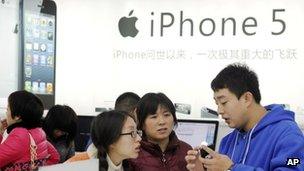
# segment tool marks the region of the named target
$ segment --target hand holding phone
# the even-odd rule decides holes
[[[202,158],[206,158],[207,157],[209,153],[202,148],[200,148],[200,154]],[[214,149],[215,148],[213,144],[209,144],[208,146],[208,143],[204,141],[200,144],[203,145],[204,145],[208,147],[209,148]]]

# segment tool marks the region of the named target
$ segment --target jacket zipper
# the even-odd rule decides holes
[[[165,155],[166,154],[162,153],[162,161],[165,166],[166,160]]]

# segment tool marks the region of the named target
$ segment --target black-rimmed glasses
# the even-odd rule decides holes
[[[138,130],[134,131],[136,130],[132,131],[128,133],[122,133],[119,135],[131,135],[132,138],[136,138],[138,134],[141,138],[142,134],[142,130]]]

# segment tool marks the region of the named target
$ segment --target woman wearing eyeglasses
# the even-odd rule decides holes
[[[178,139],[173,130],[173,128],[177,123],[177,119],[175,113],[175,108],[172,102],[165,94],[161,93],[148,93],[143,96],[139,103],[137,110],[138,126],[139,129],[143,130],[143,139],[141,142],[141,150],[137,159],[130,160],[130,163],[133,170],[137,171],[141,170],[148,171],[169,171],[167,170],[182,171],[187,170],[186,167],[187,164],[184,158],[185,158],[188,150],[192,149],[190,145]]]
[[[91,135],[93,143],[98,150],[99,166],[100,171],[104,170],[113,171],[126,171],[130,169],[127,159],[132,158],[137,158],[140,150],[140,146],[141,136],[142,132],[137,130],[135,121],[133,117],[125,112],[119,111],[115,111],[104,112],[98,115],[93,121],[91,127]]]

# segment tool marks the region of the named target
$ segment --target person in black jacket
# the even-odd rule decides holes
[[[77,116],[75,112],[71,107],[64,105],[54,105],[48,112],[44,120],[43,126],[43,130],[46,132],[48,140],[52,143],[57,150],[60,155],[60,163],[64,162],[75,154],[75,150],[74,139],[76,135],[77,131]]]

